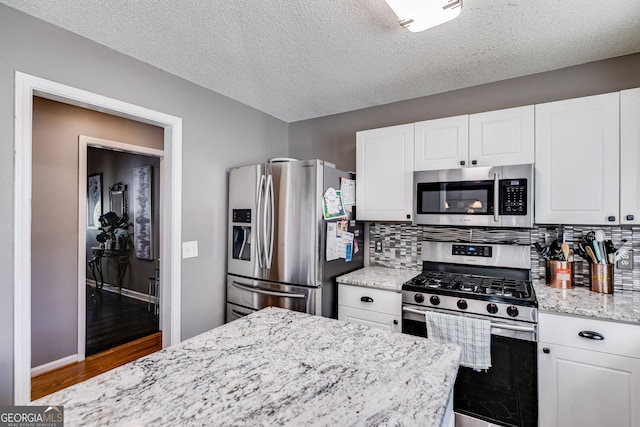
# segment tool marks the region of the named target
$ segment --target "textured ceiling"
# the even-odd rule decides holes
[[[383,0],[45,0],[0,0],[1,2],[253,107],[288,122],[334,114],[633,53],[640,51],[640,0],[463,0],[462,12],[456,20],[420,33],[413,33],[398,26],[396,16]]]

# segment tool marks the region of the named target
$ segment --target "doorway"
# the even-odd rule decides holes
[[[86,162],[88,193],[80,193],[79,203],[85,202],[87,214],[86,243],[86,292],[85,305],[86,315],[85,358],[158,332],[159,322],[160,295],[158,291],[160,264],[159,249],[160,163],[160,157],[119,150],[108,149],[109,141],[81,136],[78,143],[86,146],[86,157],[79,160]],[[84,281],[79,277],[79,287]]]
[[[182,120],[176,117],[19,72],[15,73],[15,132],[14,139],[15,157],[14,204],[14,388],[14,405],[27,404],[30,400],[31,355],[31,198],[33,97],[38,96],[162,127],[164,131],[165,156],[162,161],[165,169],[160,179],[167,184],[163,188],[161,212],[161,233],[160,254],[164,265],[160,277],[161,293],[167,297],[162,300],[161,321],[163,332],[163,347],[180,342],[180,288],[181,262],[180,257],[181,185]],[[77,245],[78,257],[78,275],[85,273],[85,245]],[[84,321],[84,310],[78,310],[78,319]],[[78,212],[78,218],[84,218],[85,212]]]

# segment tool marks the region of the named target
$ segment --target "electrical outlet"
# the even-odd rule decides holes
[[[381,252],[383,251],[382,240],[380,239],[375,239],[375,252]]]
[[[618,261],[616,265],[618,269],[632,270],[633,268],[633,250],[630,250],[622,256],[622,258]]]

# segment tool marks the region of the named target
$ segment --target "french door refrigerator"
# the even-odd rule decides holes
[[[337,318],[337,290],[335,277],[363,267],[363,224],[350,221],[348,231],[354,233],[353,254],[349,262],[342,258],[326,262],[326,237],[328,221],[324,220],[322,198],[328,188],[340,190],[341,178],[352,179],[351,174],[337,169],[331,164],[318,159],[301,161],[278,161],[234,168],[229,173],[227,293],[227,322],[268,306],[275,306],[322,316]],[[349,217],[355,219],[355,210]]]

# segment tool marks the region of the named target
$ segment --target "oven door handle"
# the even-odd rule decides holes
[[[535,333],[536,331],[535,327],[522,326],[500,323],[495,323],[491,322],[491,328],[525,332]],[[407,307],[402,306],[403,311],[420,315],[424,315],[428,310],[422,310],[414,309]]]
[[[232,285],[240,289],[251,292],[255,293],[281,297],[292,298],[305,298],[307,295],[297,293],[279,292],[266,290],[264,289],[246,285],[239,283],[235,281],[231,281]]]
[[[403,305],[402,309],[403,311],[416,314],[422,315],[424,316],[426,312],[426,310],[422,311],[424,310],[411,309],[413,308],[405,307]]]
[[[533,327],[521,326],[499,323],[491,323],[491,328],[496,328],[508,330],[526,332],[535,333],[536,331],[537,330]]]

